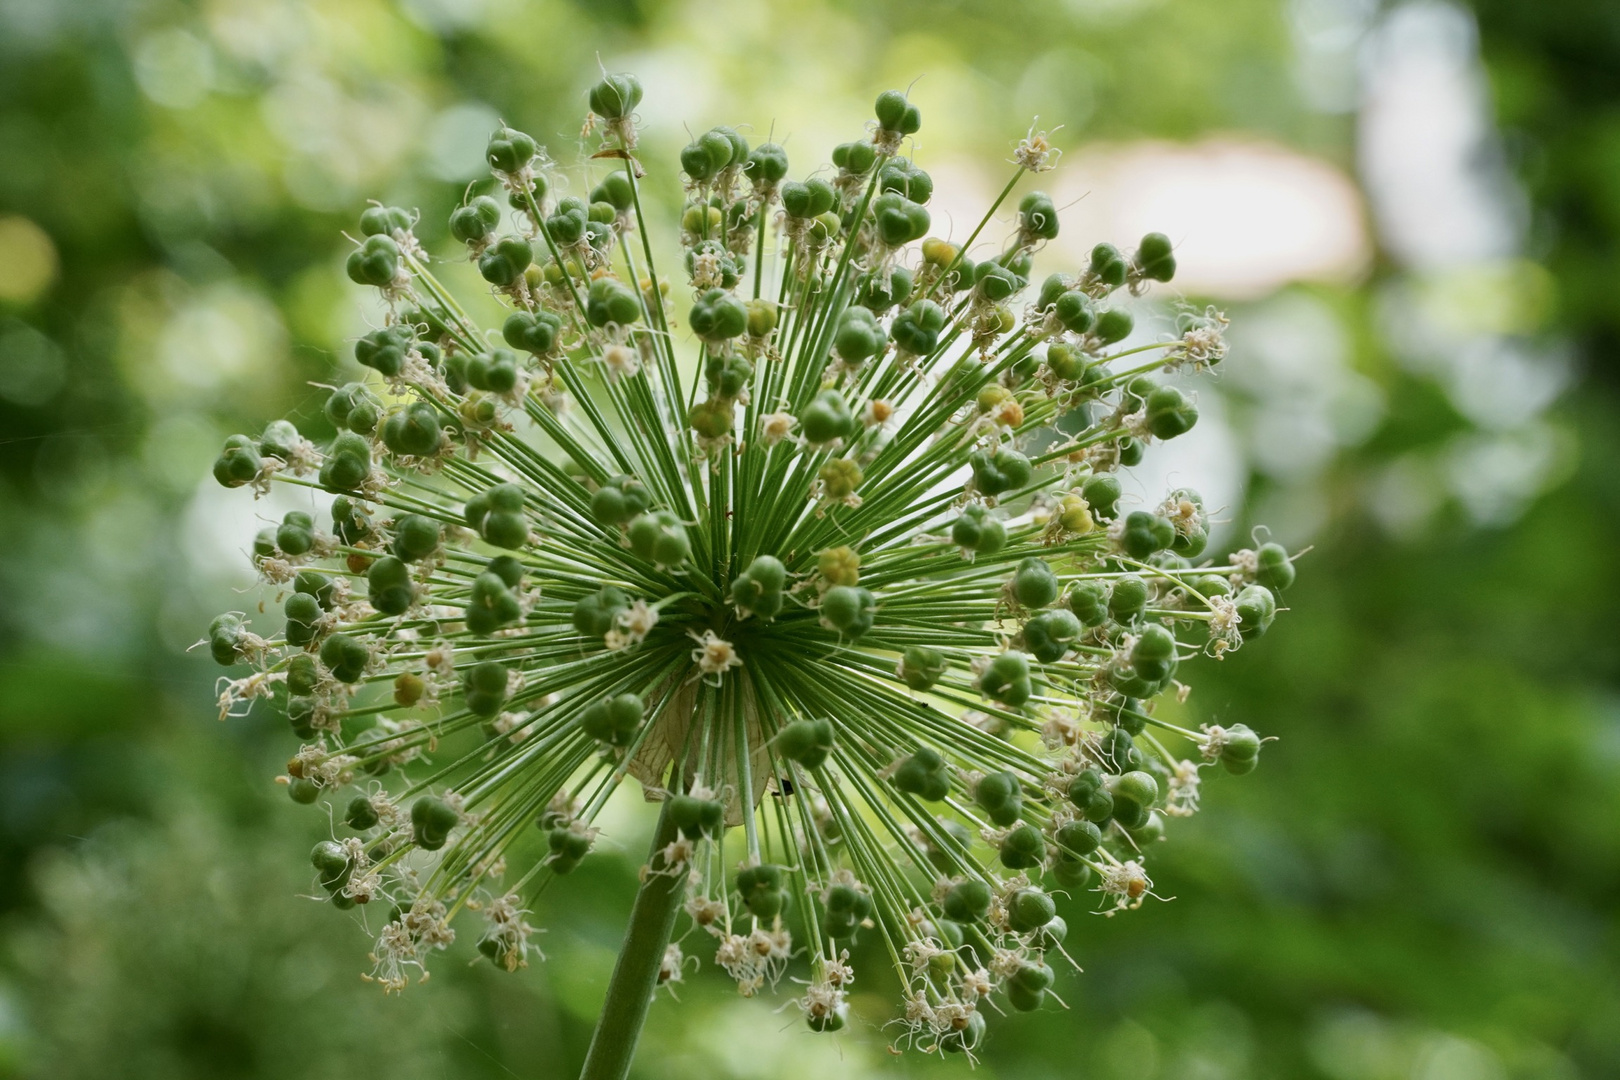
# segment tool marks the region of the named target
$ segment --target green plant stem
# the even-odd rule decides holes
[[[625,940],[615,964],[601,1012],[581,1074],[581,1080],[622,1080],[627,1076],[657,983],[658,976],[680,907],[685,874],[648,873],[637,892]],[[662,869],[661,850],[675,839],[678,830],[669,812],[670,800],[665,800],[647,863],[652,870]]]

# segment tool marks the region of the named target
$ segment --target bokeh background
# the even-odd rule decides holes
[[[1120,920],[1064,910],[1084,973],[1060,977],[1069,1008],[994,1023],[979,1076],[1121,1080],[1317,1077],[1333,1080],[1564,1080],[1620,1076],[1620,381],[1620,8],[1598,0],[656,0],[0,0],[0,1078],[571,1077],[577,1070],[631,896],[646,821],[627,809],[624,851],[594,859],[538,911],[550,960],[514,978],[477,964],[464,941],[427,984],[391,1000],[360,981],[368,938],[309,893],[305,854],[321,826],[270,784],[290,743],[269,715],[219,722],[207,656],[187,652],[214,611],[239,605],[254,508],[215,489],[206,472],[223,434],[312,408],[363,323],[359,292],[342,278],[343,237],[366,197],[420,207],[432,242],[499,116],[540,135],[560,162],[580,159],[584,93],[602,63],[643,77],[648,161],[667,176],[683,130],[726,121],[787,137],[797,176],[860,128],[877,90],[910,83],[926,118],[917,158],[940,181],[941,222],[966,228],[1000,183],[1012,145],[1037,115],[1066,153],[1049,186],[1070,207],[1055,258],[1162,228],[1180,244],[1181,290],[1231,312],[1233,353],[1201,397],[1201,426],[1148,469],[1204,489],[1241,542],[1260,521],[1292,547],[1313,546],[1275,632],[1223,663],[1202,662],[1191,704],[1201,720],[1241,720],[1278,737],[1253,777],[1208,783],[1204,810],[1156,855],[1160,903]],[[885,1052],[886,986],[865,985],[852,1034],[823,1038],[702,971],[654,1008],[637,1075],[682,1078],[960,1075],[965,1066]]]

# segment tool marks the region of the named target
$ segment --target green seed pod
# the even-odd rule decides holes
[[[730,595],[732,604],[743,611],[762,619],[772,619],[782,608],[782,594],[786,579],[786,570],[782,563],[772,555],[760,555],[732,581]]]
[[[346,263],[346,271],[351,280],[358,284],[380,287],[390,286],[399,274],[401,267],[401,255],[397,244],[390,236],[374,235],[366,238],[359,248],[349,254]]]
[[[826,445],[846,437],[856,429],[857,422],[843,396],[838,390],[828,389],[817,394],[799,415],[799,424],[807,442],[813,445]]]
[[[1029,888],[1016,891],[1007,906],[1008,925],[1016,933],[1031,933],[1048,925],[1056,916],[1054,900],[1044,891],[1038,888]]]
[[[1076,291],[1063,294],[1054,305],[1054,313],[1067,330],[1077,333],[1084,333],[1092,329],[1097,320],[1096,312],[1089,297],[1083,293]]]
[[[310,779],[300,777],[292,781],[289,786],[289,796],[296,804],[307,805],[314,803],[319,798],[320,790]]]
[[[1075,893],[1085,890],[1093,884],[1095,873],[1089,865],[1082,860],[1059,857],[1052,863],[1051,872],[1054,880],[1063,888]]]
[[[645,511],[650,504],[650,497],[645,488],[638,479],[623,474],[610,479],[591,496],[591,516],[601,525],[611,528],[626,524],[637,515]]]
[[[405,514],[395,521],[390,549],[395,556],[407,562],[419,561],[433,557],[439,552],[442,539],[442,529],[439,522],[421,515]]]
[[[941,333],[947,321],[944,309],[931,300],[922,299],[914,302],[899,313],[890,328],[890,336],[899,348],[909,354],[920,356],[930,355],[936,347]]]
[[[491,135],[486,148],[486,159],[493,170],[501,173],[514,174],[528,166],[537,152],[536,143],[529,135],[504,125]]]
[[[823,595],[820,610],[821,621],[824,626],[849,639],[858,639],[871,629],[875,621],[876,601],[872,593],[862,587],[834,586]]]
[[[862,175],[869,171],[877,161],[877,150],[870,142],[856,141],[839,144],[832,150],[831,157],[832,163],[845,172],[856,175]]]
[[[483,242],[493,233],[501,218],[501,207],[495,200],[487,196],[480,196],[451,212],[449,220],[449,231],[456,240],[469,244]]]
[[[1198,418],[1198,408],[1177,387],[1165,385],[1157,388],[1148,396],[1146,407],[1146,419],[1148,427],[1154,437],[1163,440],[1174,438],[1192,429]]]
[[[355,342],[354,353],[357,362],[390,378],[400,374],[406,358],[414,343],[414,333],[410,327],[395,325],[366,333]]]
[[[689,325],[692,331],[707,342],[720,343],[742,335],[747,330],[749,313],[747,305],[740,299],[722,289],[715,288],[706,292],[694,303],[689,316]]]
[[[895,248],[925,236],[931,223],[931,216],[926,208],[893,191],[878,196],[872,203],[870,210],[878,238],[886,247]]]
[[[1019,212],[1020,231],[1027,238],[1026,242],[1041,240],[1049,241],[1055,239],[1059,232],[1059,223],[1056,208],[1051,197],[1042,192],[1030,192],[1020,201]]]
[[[978,503],[970,503],[964,507],[961,515],[953,524],[951,534],[952,541],[965,550],[980,555],[993,555],[1005,546],[1006,538],[1005,527],[990,509]]]
[[[1019,490],[1029,484],[1033,475],[1033,468],[1028,458],[1020,452],[1004,447],[994,451],[976,450],[968,457],[976,490],[992,497]]]
[[[1023,629],[1024,645],[1038,663],[1055,663],[1063,658],[1084,633],[1084,626],[1074,613],[1061,607],[1047,611],[1043,611],[1026,622]]]
[[[466,381],[475,389],[498,394],[510,393],[516,388],[520,366],[514,353],[506,349],[496,348],[487,353],[468,356],[465,360]]]
[[[764,339],[776,329],[778,318],[777,305],[772,301],[764,299],[757,299],[748,302],[746,306],[748,311],[747,331],[750,337],[756,339]]]
[[[1133,802],[1142,807],[1149,808],[1157,802],[1159,795],[1159,787],[1156,779],[1149,773],[1142,771],[1129,771],[1117,777],[1112,786],[1116,807],[1116,816],[1121,801]]]
[[[1036,310],[1044,312],[1051,309],[1062,296],[1075,287],[1074,279],[1069,275],[1061,273],[1052,273],[1043,282],[1035,306]]]
[[[363,831],[375,827],[379,821],[379,816],[370,798],[364,795],[356,795],[350,800],[345,813],[345,821],[352,828],[358,831]]]
[[[1082,487],[1081,493],[1094,517],[1103,521],[1112,521],[1117,517],[1119,500],[1122,495],[1122,487],[1118,478],[1111,473],[1098,473],[1088,478]]]
[[[1295,581],[1296,573],[1287,551],[1282,545],[1275,543],[1266,543],[1259,548],[1256,554],[1257,559],[1256,582],[1274,592],[1285,590]]]
[[[1098,752],[1102,761],[1113,766],[1116,772],[1123,772],[1140,766],[1145,760],[1141,751],[1135,747],[1133,738],[1122,728],[1114,727],[1104,735],[1099,745]]]
[[[977,879],[971,879],[951,885],[940,904],[945,916],[953,922],[961,924],[976,924],[982,921],[988,912],[991,900],[991,890],[986,883]]]
[[[788,895],[784,887],[784,871],[782,867],[768,864],[743,868],[737,875],[736,885],[744,904],[755,917],[768,920],[783,913],[788,905]]]
[[[1086,627],[1098,627],[1108,620],[1109,589],[1105,582],[1093,580],[1077,582],[1071,587],[1066,599],[1069,608]]]
[[[513,348],[527,351],[540,357],[552,352],[558,342],[561,330],[561,318],[554,313],[542,310],[537,312],[515,312],[506,319],[502,329],[503,340]]]
[[[415,590],[407,564],[395,556],[386,556],[372,562],[367,572],[368,600],[377,611],[386,615],[401,615],[408,611],[415,599]]]
[[[879,193],[895,193],[916,204],[928,203],[935,187],[930,174],[919,168],[908,158],[892,158],[885,162],[879,173]]]
[[[612,278],[603,277],[592,280],[588,293],[586,308],[587,319],[593,326],[604,327],[611,325],[628,326],[638,321],[641,312],[640,299],[634,289],[624,283]]]
[[[1244,640],[1249,640],[1263,636],[1275,617],[1276,603],[1274,594],[1264,585],[1252,584],[1243,588],[1235,598],[1236,609],[1240,619],[1238,628]]]
[[[587,238],[590,222],[589,206],[585,201],[576,197],[560,199],[553,211],[544,221],[544,231],[558,247],[567,248],[577,245]]]
[[[1175,276],[1176,263],[1171,242],[1165,234],[1157,232],[1147,233],[1142,239],[1135,254],[1135,263],[1144,278],[1167,283]]]
[[[1016,775],[1009,771],[1001,771],[983,775],[973,789],[974,799],[994,824],[1005,827],[1017,823],[1022,813],[1022,790],[1020,782]]]
[[[297,654],[290,659],[286,669],[288,694],[295,696],[311,695],[319,685],[320,674],[314,658],[307,654]]]
[[[1015,650],[1007,650],[991,660],[982,673],[979,682],[979,687],[984,694],[1008,706],[1016,707],[1025,703],[1034,691],[1029,675],[1027,655]]]
[[[508,588],[515,589],[519,587],[522,581],[525,571],[524,564],[514,556],[503,555],[492,558],[486,565],[486,572],[493,574]]]
[[[242,486],[255,480],[263,467],[263,461],[253,440],[245,435],[238,434],[227,437],[223,450],[213,465],[213,475],[221,485],[230,488]]]
[[[838,458],[827,461],[817,470],[817,477],[824,497],[835,501],[847,499],[856,492],[864,478],[864,474],[858,463],[850,458]]]
[[[1104,345],[1117,343],[1130,335],[1134,327],[1134,318],[1128,310],[1121,308],[1111,308],[1097,313],[1092,333]]]
[[[628,526],[627,535],[632,550],[639,556],[662,568],[680,565],[690,557],[691,549],[686,527],[676,515],[668,511],[652,511],[637,516]]]
[[[670,818],[688,839],[696,840],[701,838],[718,836],[724,829],[724,803],[717,799],[700,799],[684,793],[670,796],[669,807]]]
[[[929,801],[941,801],[950,793],[950,774],[947,764],[939,753],[931,748],[923,747],[899,765],[891,778],[896,789]]]
[[[979,263],[975,270],[975,287],[984,298],[996,304],[1006,300],[1023,288],[1026,283],[1015,272],[996,262]]]
[[[315,640],[316,628],[323,614],[319,604],[314,597],[306,594],[294,592],[288,595],[284,603],[284,612],[286,619],[285,636],[288,643],[298,647],[306,647]]]
[[[340,495],[333,500],[331,508],[334,532],[343,543],[353,545],[371,536],[372,532],[368,515],[363,511],[363,507],[345,496]]]
[[[876,100],[874,110],[879,127],[886,132],[901,135],[914,135],[920,128],[920,113],[916,106],[910,104],[903,91],[889,90],[881,94]]]
[[[268,425],[258,441],[258,449],[261,455],[279,458],[284,462],[290,461],[296,453],[296,448],[302,439],[295,425],[285,419],[273,421]]]
[[[588,99],[591,112],[608,121],[620,120],[630,116],[642,99],[643,89],[639,81],[634,75],[623,73],[606,75],[591,88]]]
[[[1116,288],[1124,284],[1127,280],[1129,268],[1124,256],[1114,245],[1099,242],[1092,250],[1090,257],[1089,270],[1097,279],[1111,288]]]
[[[1258,735],[1245,725],[1240,723],[1226,728],[1221,741],[1219,760],[1226,770],[1235,775],[1242,775],[1252,771],[1257,765],[1262,742]]]
[[[680,162],[682,169],[693,182],[702,183],[711,180],[732,162],[734,148],[731,140],[719,129],[712,130],[690,143],[681,151]]]
[[[498,287],[508,287],[517,282],[533,262],[533,251],[528,239],[521,236],[509,235],[502,238],[486,250],[478,259],[478,270],[485,280]]]
[[[1126,623],[1140,616],[1146,607],[1149,591],[1146,581],[1138,575],[1124,575],[1114,581],[1108,601],[1109,613],[1117,622]]]
[[[576,603],[572,615],[573,625],[581,634],[598,639],[603,638],[613,627],[618,615],[630,607],[629,597],[620,589],[610,585],[582,598]]]
[[[1052,984],[1054,977],[1052,969],[1043,963],[1024,961],[1006,981],[1005,986],[1009,1002],[1018,1011],[1035,1011],[1043,1004],[1046,992]]]
[[[1089,820],[1082,818],[1067,822],[1057,830],[1055,840],[1064,855],[1074,858],[1082,858],[1093,853],[1102,842],[1101,831],[1096,824]],[[1071,784],[1071,799],[1075,793]],[[1095,786],[1092,791],[1099,790]]]
[[[369,477],[371,470],[370,444],[365,438],[352,432],[342,432],[335,438],[328,451],[320,472],[320,483],[327,490],[337,494],[357,487]]]
[[[1118,439],[1119,457],[1119,464],[1129,467],[1134,467],[1142,462],[1145,448],[1139,440],[1129,436],[1125,436]]]
[[[1134,511],[1127,516],[1120,542],[1125,553],[1136,559],[1145,559],[1157,552],[1169,548],[1176,536],[1174,525],[1168,520],[1148,511]]]
[[[834,732],[830,719],[801,719],[789,723],[782,727],[774,740],[775,749],[786,759],[794,762],[807,769],[818,769],[825,763],[834,745]]]
[[[644,704],[639,696],[627,693],[595,701],[581,713],[578,722],[587,735],[610,746],[621,747],[630,745],[643,720]]]
[[[450,833],[460,822],[460,817],[456,810],[436,796],[423,795],[412,804],[411,814],[414,842],[424,850],[435,851],[443,847]]]
[[[1139,849],[1144,849],[1149,845],[1164,839],[1166,826],[1164,816],[1157,811],[1149,811],[1141,824],[1128,829],[1131,839]]]
[[[1029,556],[1018,562],[1011,584],[1012,596],[1021,607],[1029,609],[1046,608],[1056,601],[1059,591],[1058,581],[1050,566],[1039,557]]]
[[[509,679],[507,667],[499,661],[487,660],[475,665],[467,671],[464,677],[464,697],[467,708],[476,715],[487,718],[497,716],[509,697]]]
[[[520,621],[523,616],[522,605],[512,588],[499,574],[486,570],[475,578],[470,591],[465,617],[467,629],[474,634],[487,635]]]
[[[390,414],[383,426],[382,440],[390,452],[397,455],[428,458],[440,449],[442,430],[436,409],[425,401],[416,401]]]
[[[277,529],[276,535],[278,548],[288,555],[299,556],[306,554],[313,548],[315,540],[314,524],[311,515],[300,511],[291,511],[285,515],[282,523]]]
[[[603,177],[603,181],[591,189],[591,206],[595,207],[598,202],[605,202],[620,214],[626,214],[635,203],[635,186],[630,183],[629,173],[613,172]]]
[[[931,688],[943,674],[948,665],[944,654],[937,650],[923,646],[912,645],[905,648],[898,669],[899,678],[913,691],[925,691]]]
[[[343,846],[332,840],[325,840],[317,843],[311,853],[311,862],[316,871],[321,885],[329,892],[335,892],[347,884],[352,874],[353,864]]]
[[[782,208],[789,217],[803,219],[815,218],[832,210],[837,202],[837,191],[824,180],[813,178],[802,183],[788,182],[781,187]]]
[[[1114,807],[1113,796],[1104,783],[1102,775],[1096,769],[1086,769],[1077,775],[1071,782],[1067,792],[1069,799],[1084,816],[1086,821],[1101,826],[1111,819]],[[1067,841],[1059,841],[1070,847]],[[1080,850],[1076,848],[1076,854],[1081,854]]]
[[[329,635],[322,644],[320,651],[320,660],[335,679],[351,685],[360,681],[371,658],[370,650],[362,640],[343,633]]]
[[[744,168],[746,177],[758,188],[769,188],[779,184],[785,177],[788,170],[788,159],[785,149],[777,144],[768,142],[752,149]]]
[[[412,215],[401,207],[371,206],[361,212],[359,223],[362,234],[367,236],[378,235],[388,235],[396,231],[409,232],[413,225]]]
[[[975,1010],[966,1017],[965,1027],[954,1028],[939,1037],[937,1044],[942,1051],[949,1053],[968,1053],[978,1048],[984,1038],[986,1023],[983,1013]]]
[[[851,885],[836,884],[829,887],[823,902],[824,912],[823,929],[829,937],[841,941],[853,938],[863,922],[870,916],[873,906],[871,897],[865,892]]]
[[[588,835],[566,828],[555,828],[548,833],[547,840],[550,853],[549,865],[556,874],[568,874],[577,868],[591,849],[591,840]]]
[[[524,510],[524,493],[520,485],[504,482],[474,496],[464,505],[464,518],[469,526],[477,531],[486,542],[494,546],[515,550],[523,548],[528,542],[530,530],[528,519]]]
[[[256,533],[253,545],[253,556],[255,560],[273,557],[277,556],[279,550],[276,545],[275,538],[276,529],[272,527],[266,527]]]
[[[871,310],[865,307],[853,306],[844,311],[840,318],[833,340],[833,349],[841,361],[847,366],[856,367],[879,353],[886,342],[886,334]]]
[[[1044,863],[1046,852],[1045,839],[1036,827],[1026,822],[1020,822],[1011,829],[1003,839],[999,851],[999,856],[1004,866],[1015,870],[1028,869],[1040,866]]]
[[[380,402],[365,385],[357,382],[347,384],[331,393],[323,410],[328,419],[340,430],[346,429],[362,435],[369,435],[375,429],[381,410]]]
[[[713,398],[730,401],[736,400],[747,387],[754,373],[753,365],[745,356],[738,354],[711,356],[705,366],[706,384]]]

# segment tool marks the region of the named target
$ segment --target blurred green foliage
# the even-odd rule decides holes
[[[207,497],[205,470],[221,434],[313,405],[308,381],[329,379],[362,317],[339,272],[345,229],[366,197],[421,207],[431,240],[497,115],[541,134],[570,161],[596,58],[642,71],[657,115],[702,126],[725,99],[790,121],[801,159],[860,123],[873,91],[925,72],[933,150],[1001,153],[1033,116],[1065,126],[1059,145],[1243,131],[1354,168],[1357,117],[1300,89],[1325,40],[1368,34],[1389,12],[1345,0],[711,3],[383,0],[8,0],[0,5],[0,1077],[573,1075],[628,908],[641,837],[630,809],[624,855],[593,862],[536,913],[551,960],[515,977],[453,964],[399,1000],[364,984],[366,937],[308,899],[302,856],[321,827],[268,783],[287,744],[262,718],[214,722],[207,661],[184,653],[242,576],[221,567],[244,531]],[[1620,23],[1602,0],[1477,0],[1481,44],[1504,148],[1533,205],[1528,252],[1552,272],[1537,338],[1574,343],[1576,381],[1547,419],[1575,453],[1557,488],[1485,526],[1445,498],[1413,529],[1381,525],[1390,486],[1474,426],[1435,375],[1403,361],[1380,312],[1404,292],[1436,285],[1382,253],[1367,280],[1289,290],[1280,300],[1324,313],[1385,405],[1376,428],[1301,483],[1256,466],[1249,499],[1271,510],[1309,494],[1322,508],[1279,632],[1200,674],[1195,719],[1239,719],[1281,739],[1247,783],[1210,782],[1203,811],[1156,862],[1162,903],[1115,921],[1066,910],[1083,974],[1059,980],[1071,1011],[1008,1018],[985,1048],[989,1075],[1069,1077],[1077,1060],[1109,1079],[1319,1076],[1334,1080],[1599,1077],[1620,1074],[1620,658],[1614,646],[1619,501]],[[701,973],[653,1011],[641,1075],[713,1077],[942,1073],[962,1066],[886,1055],[879,1031],[821,1042]],[[1263,384],[1233,374],[1227,405],[1240,432],[1267,409]],[[856,1014],[880,1025],[890,988],[861,985]],[[1280,311],[1273,299],[1235,310],[1237,327]],[[645,150],[656,165],[675,151],[655,136]]]

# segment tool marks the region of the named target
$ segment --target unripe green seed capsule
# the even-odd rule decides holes
[[[1008,770],[984,774],[974,788],[974,800],[994,824],[1005,827],[1013,825],[1019,821],[1022,813],[1022,788],[1017,776]]]
[[[1256,581],[1261,585],[1275,592],[1287,589],[1295,580],[1296,572],[1285,547],[1276,543],[1266,543],[1260,547],[1256,553],[1257,562]]]
[[[942,909],[947,918],[957,923],[972,924],[980,922],[988,912],[991,899],[991,891],[988,885],[978,879],[970,879],[955,884],[950,887],[941,903]]]
[[[643,94],[643,89],[639,81],[633,74],[622,73],[607,75],[592,87],[588,98],[591,111],[606,120],[619,120],[629,116],[641,101]]]
[[[1018,822],[1002,840],[999,850],[999,856],[1003,865],[1012,870],[1028,869],[1042,865],[1046,855],[1045,839],[1037,828],[1028,822]]]
[[[357,795],[349,802],[345,815],[345,821],[352,828],[362,831],[375,827],[378,823],[379,817],[374,805],[368,797],[363,795]]]
[[[1055,918],[1055,903],[1047,893],[1037,888],[1020,889],[1013,895],[1007,909],[1009,927],[1016,933],[1029,933],[1044,927]]]

